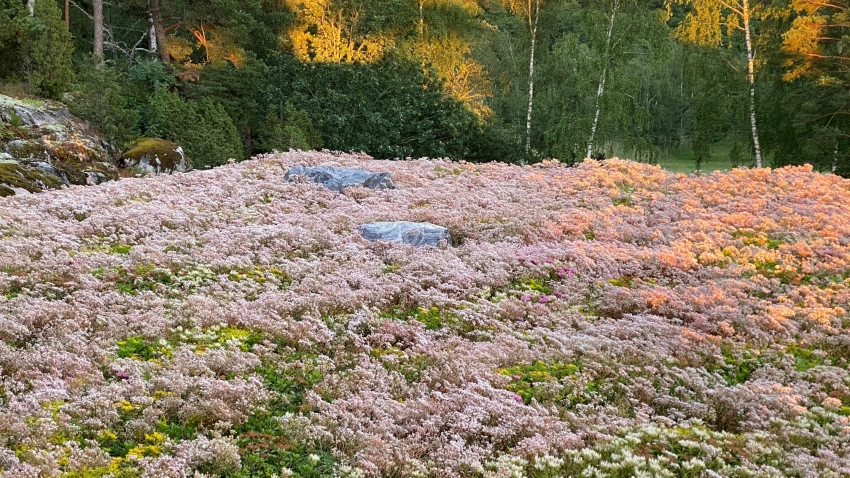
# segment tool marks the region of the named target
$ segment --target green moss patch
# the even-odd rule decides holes
[[[505,389],[515,392],[527,405],[533,399],[540,401],[559,401],[566,398],[570,389],[566,388],[560,393],[554,392],[548,385],[560,382],[563,378],[576,374],[580,369],[579,363],[554,363],[548,364],[541,361],[535,361],[534,363],[498,369],[499,374],[511,377],[511,381]]]
[[[173,142],[155,138],[140,138],[132,143],[121,157],[121,164],[125,167],[139,167],[145,161],[154,166],[158,166],[163,172],[170,172],[179,170],[187,167],[191,170],[191,161],[180,152],[180,146]]]
[[[24,165],[15,161],[0,161],[0,196],[7,196],[14,195],[14,190],[11,188],[22,188],[32,193],[41,192],[47,189],[53,189],[63,187],[62,181],[57,177],[47,174],[36,168]]]

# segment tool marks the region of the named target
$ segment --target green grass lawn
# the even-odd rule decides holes
[[[694,158],[694,150],[688,145],[683,144],[676,148],[661,151],[656,164],[669,171],[676,173],[692,174],[696,169],[696,161]],[[706,174],[716,171],[727,171],[732,169],[732,160],[728,157],[733,145],[731,141],[723,141],[716,144],[711,147],[711,159],[702,163],[702,172]],[[619,148],[614,147],[614,156],[629,160],[631,157],[629,153],[618,151]]]
[[[694,151],[688,146],[682,146],[668,152],[662,152],[657,163],[668,171],[689,174],[695,171],[696,165]],[[728,170],[732,169],[732,165],[729,155],[732,145],[731,143],[721,143],[712,147],[710,160],[704,162],[701,168],[703,173],[708,173],[720,170]]]
[[[682,145],[677,148],[661,152],[656,164],[669,171],[679,173],[690,174],[695,172],[696,166],[694,151],[687,145]],[[701,169],[703,173],[710,173],[714,171],[727,171],[733,168],[730,158],[730,151],[734,143],[725,141],[714,145],[711,149],[711,159],[703,163]],[[622,158],[628,158],[628,155],[623,155]]]

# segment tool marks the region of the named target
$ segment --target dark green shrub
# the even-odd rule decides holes
[[[260,149],[266,152],[275,150],[286,151],[290,149],[313,150],[321,148],[322,140],[320,133],[316,129],[307,113],[301,110],[297,110],[288,102],[280,115],[271,112],[263,129],[259,132]]]
[[[162,88],[151,99],[148,110],[146,135],[176,142],[182,146],[185,152],[197,168],[222,165],[230,159],[242,160],[243,156],[241,141],[233,122],[221,105],[209,99],[203,99],[199,101],[184,100],[175,92],[168,91]]]
[[[88,122],[90,126],[99,131],[103,137],[117,147],[121,147],[138,136],[137,124],[139,119],[138,111],[129,107],[127,99],[122,93],[123,86],[116,69],[100,64],[98,59],[91,58],[78,68],[74,87],[75,93],[69,97],[68,105],[71,113]]]
[[[0,0],[0,78],[24,81],[31,93],[52,97],[57,97],[66,90],[73,77],[71,62],[70,34],[62,19],[60,10],[55,2],[43,1],[35,2],[34,14],[31,18],[24,3],[19,0]]]
[[[450,157],[460,159],[468,156],[477,128],[477,121],[473,113],[461,103],[445,94],[439,81],[434,76],[425,74],[417,63],[391,58],[368,64],[303,64],[282,58],[276,70],[272,67],[270,99],[274,104],[289,102],[297,109],[305,111],[309,117],[320,121],[317,126],[326,147],[333,150],[365,152],[377,158],[432,157]]]

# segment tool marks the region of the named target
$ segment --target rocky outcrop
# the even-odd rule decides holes
[[[91,185],[118,179],[118,171],[109,154],[109,145],[96,134],[89,132],[85,124],[71,115],[62,103],[43,100],[22,100],[0,95],[0,181],[0,195],[5,196],[25,191],[36,192],[72,184],[81,185]]]
[[[64,183],[56,171],[44,163],[24,163],[14,160],[0,158],[0,197],[4,197],[19,194],[28,194],[62,187]]]
[[[447,228],[424,222],[420,223],[403,221],[401,222],[377,222],[360,226],[358,230],[362,237],[372,242],[380,240],[405,244],[418,247],[427,246],[437,247],[444,241],[450,245],[452,240]]]
[[[192,168],[192,163],[185,155],[181,146],[174,142],[153,138],[140,138],[131,144],[128,149],[121,157],[119,162],[122,167],[137,170],[140,174],[150,175],[169,174],[173,172],[189,172]]]
[[[285,176],[285,180],[292,181],[301,176],[305,176],[308,180],[320,184],[333,191],[341,192],[344,188],[352,186],[361,186],[372,189],[391,189],[395,187],[392,181],[390,173],[376,173],[360,169],[321,165],[309,167],[297,166],[290,169]]]

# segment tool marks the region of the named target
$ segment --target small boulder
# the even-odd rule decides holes
[[[362,186],[371,189],[395,189],[389,172],[376,173],[360,169],[321,165],[309,167],[295,166],[286,173],[285,179],[292,182],[299,176],[305,176],[310,181],[321,184],[330,190],[341,192],[344,188],[352,186]]]
[[[360,226],[358,230],[362,237],[372,242],[379,240],[406,244],[418,247],[427,246],[437,247],[443,240],[450,244],[452,239],[447,228],[428,223],[403,222],[377,222]]]
[[[184,173],[193,170],[192,163],[185,155],[181,146],[176,143],[156,138],[140,138],[132,143],[127,150],[120,158],[119,162],[123,168],[134,168],[146,174],[152,175],[169,174],[176,172]]]

